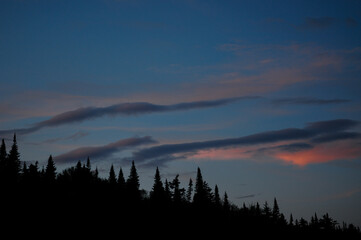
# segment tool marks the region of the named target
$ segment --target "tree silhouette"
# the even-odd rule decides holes
[[[86,167],[90,172],[91,169],[91,164],[89,156],[87,158]]]
[[[199,167],[197,169],[197,173],[195,187],[195,192],[193,198],[193,202],[197,205],[205,205],[207,202],[207,195],[205,186],[201,171]]]
[[[110,168],[108,180],[110,184],[114,186],[115,184],[116,186],[117,181],[114,168],[112,164],[111,167],[112,168]]]
[[[8,211],[13,218],[21,219],[38,215],[52,223],[76,218],[75,223],[94,223],[98,226],[104,223],[114,226],[129,227],[136,223],[139,228],[147,227],[160,233],[164,230],[174,230],[181,234],[188,234],[178,229],[188,229],[189,233],[195,231],[205,238],[212,237],[216,233],[228,234],[232,237],[240,233],[240,228],[243,234],[252,234],[265,233],[269,236],[286,237],[320,237],[327,238],[336,237],[340,239],[359,239],[361,235],[360,228],[352,224],[342,223],[341,227],[327,212],[320,219],[315,212],[309,223],[305,218],[294,219],[291,213],[288,224],[283,215],[275,197],[272,210],[266,201],[261,209],[259,203],[247,205],[240,208],[229,201],[226,190],[222,200],[219,194],[218,184],[214,188],[214,193],[203,178],[200,168],[197,168],[197,174],[194,193],[192,202],[193,180],[189,180],[187,192],[181,187],[178,173],[170,183],[166,179],[163,185],[160,172],[156,167],[153,186],[148,197],[144,189],[140,189],[139,177],[133,160],[129,175],[125,182],[121,167],[117,178],[112,164],[107,178],[99,178],[98,167],[92,172],[89,157],[85,165],[78,161],[76,165],[65,169],[57,175],[55,163],[50,154],[46,166],[39,166],[37,161],[33,163],[21,162],[17,148],[15,135],[9,156],[6,152],[5,142],[3,140],[0,147],[0,176],[3,181],[0,187],[1,196],[0,201],[1,219],[10,219],[5,215]],[[16,174],[16,179],[6,170],[11,169],[9,158],[22,164],[22,171],[18,170]],[[199,223],[203,223],[210,227],[213,231],[206,231],[199,227]],[[123,216],[114,221],[114,216]]]
[[[56,178],[56,169],[55,164],[53,160],[52,155],[50,155],[48,159],[47,165],[45,171],[45,180],[49,183],[54,183]]]
[[[126,187],[128,195],[129,198],[133,200],[140,200],[140,193],[139,189],[140,185],[139,182],[139,178],[136,167],[135,166],[134,161],[132,161],[132,165],[130,171],[130,173],[126,182]]]
[[[150,199],[155,202],[160,203],[164,201],[165,194],[163,184],[161,180],[161,179],[158,167],[157,166],[156,171],[154,178],[154,183],[152,189],[150,193]]]
[[[263,208],[263,213],[266,217],[270,217],[271,215],[271,210],[269,206],[267,201],[265,201]]]
[[[12,183],[14,183],[18,181],[19,180],[20,166],[20,155],[18,151],[17,141],[16,138],[16,134],[14,134],[12,147],[11,148],[8,155],[6,163],[6,169],[8,177],[8,180]]]
[[[272,216],[274,220],[278,220],[280,216],[280,212],[278,204],[276,198],[274,198],[274,202],[272,212]]]
[[[219,208],[221,205],[221,201],[219,193],[218,187],[219,186],[215,185],[214,196],[214,203],[216,208]]]
[[[165,201],[169,203],[170,201],[171,203],[171,197],[172,199],[169,183],[167,179],[165,181],[165,187],[164,185],[165,192],[164,190],[165,194]]]
[[[178,173],[171,183],[170,186],[173,191],[172,195],[174,204],[175,203],[178,204],[184,199],[184,194],[185,190],[180,188],[179,174]]]
[[[193,184],[193,182],[191,178],[189,180],[186,196],[186,200],[189,202],[193,201],[192,200]]]
[[[119,170],[117,182],[120,189],[122,192],[125,188],[125,183],[126,185],[123,173],[121,166]]]
[[[7,160],[7,156],[6,147],[4,139],[2,139],[2,142],[0,148],[0,183],[4,181],[6,176]]]

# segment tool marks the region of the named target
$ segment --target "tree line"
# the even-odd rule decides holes
[[[360,228],[352,224],[339,223],[326,213],[320,217],[315,213],[309,221],[303,218],[294,219],[292,214],[287,218],[281,213],[276,197],[271,207],[267,201],[262,204],[256,203],[239,207],[229,201],[227,193],[220,194],[217,184],[212,188],[203,178],[200,168],[197,169],[195,182],[190,178],[186,188],[181,187],[178,174],[171,180],[162,181],[158,166],[155,171],[152,189],[148,192],[140,187],[138,171],[133,160],[127,179],[126,179],[121,166],[117,172],[112,164],[107,178],[101,178],[97,168],[92,169],[90,158],[84,163],[78,161],[76,165],[63,170],[58,173],[55,162],[50,154],[46,166],[39,167],[38,162],[28,164],[21,161],[15,134],[12,145],[8,153],[3,138],[0,148],[0,176],[1,206],[5,206],[3,216],[13,217],[19,216],[26,217],[41,213],[50,218],[54,217],[54,212],[63,217],[72,216],[70,220],[81,222],[93,220],[92,223],[105,224],[96,220],[107,219],[111,215],[123,216],[117,220],[124,223],[135,221],[139,224],[152,225],[161,222],[169,227],[188,225],[194,227],[193,231],[201,230],[195,227],[200,223],[207,224],[215,229],[225,229],[229,232],[241,228],[244,232],[257,234],[266,232],[289,235],[295,234],[307,236],[326,235],[343,237],[354,236],[361,237]],[[114,224],[110,221],[104,221],[108,224]]]

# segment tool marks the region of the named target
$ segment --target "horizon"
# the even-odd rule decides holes
[[[141,188],[148,190],[152,187],[155,168],[159,167],[163,181],[179,174],[181,187],[186,187],[189,178],[195,179],[197,166],[202,169],[203,176],[212,189],[216,183],[220,189],[227,192],[230,202],[238,205],[271,202],[276,198],[287,220],[291,212],[295,218],[308,218],[316,212],[321,215],[328,213],[337,220],[361,226],[361,93],[361,2],[357,1],[237,1],[146,1],[140,0],[40,1],[5,0],[0,3],[0,139],[5,139],[8,151],[12,143],[12,136],[16,132],[21,161],[45,166],[49,156],[53,156],[59,173],[64,169],[90,157],[92,168],[98,167],[100,176],[107,178],[111,164],[118,171],[121,166],[125,176],[129,174],[130,162],[134,160],[140,174]]]

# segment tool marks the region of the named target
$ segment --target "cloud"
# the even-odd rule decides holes
[[[212,157],[215,153],[211,151],[216,151],[217,155],[218,150],[225,151],[229,148],[236,148],[248,146],[253,146],[261,144],[268,144],[301,140],[316,139],[315,142],[320,141],[319,137],[323,136],[327,139],[327,135],[339,133],[359,125],[358,121],[346,119],[335,119],[337,120],[324,121],[308,123],[305,128],[290,128],[273,131],[268,131],[241,137],[206,141],[172,144],[165,144],[142,149],[134,152],[133,153],[131,158],[123,158],[124,161],[134,160],[139,163],[143,163],[149,166],[154,166],[153,163],[160,163],[164,164],[168,161],[171,161],[175,159],[197,157],[195,158],[208,157]],[[272,148],[279,150],[276,152],[285,152],[291,156],[296,152],[313,149],[313,145],[306,143],[292,143],[290,144],[285,144]],[[235,153],[241,153],[238,157],[242,157],[242,151],[236,152]],[[230,154],[231,158],[235,156],[235,154]],[[265,150],[265,148],[260,148],[259,150]],[[285,155],[281,157],[285,160]],[[353,138],[352,134],[348,137]],[[347,138],[346,134],[343,139]]]
[[[353,27],[354,27],[358,26],[358,22],[353,18],[351,17],[345,18],[325,17],[309,17],[305,19],[303,23],[295,27],[298,29],[303,30],[320,30],[330,28],[330,27],[338,24],[342,26]]]
[[[285,162],[294,164],[300,166],[304,166],[308,164],[315,163],[323,163],[336,160],[349,160],[359,158],[361,157],[361,150],[359,142],[349,141],[340,141],[336,142],[317,144],[313,148],[291,153],[287,152],[278,152],[274,154],[275,158],[283,160]]]
[[[58,163],[65,163],[74,162],[85,159],[89,157],[93,160],[101,159],[106,158],[113,154],[113,153],[128,149],[128,148],[142,145],[147,144],[152,144],[157,142],[150,137],[146,136],[144,137],[137,137],[124,139],[111,143],[102,146],[84,147],[78,148],[66,153],[54,157],[54,160]]]
[[[361,134],[356,132],[339,132],[337,133],[327,134],[319,137],[313,138],[312,141],[314,143],[323,143],[336,141],[350,139],[357,139],[361,138]]]
[[[345,103],[350,102],[350,100],[344,99],[321,99],[317,98],[301,97],[296,97],[294,98],[281,98],[272,100],[272,103],[276,105],[327,105]]]
[[[45,140],[41,142],[35,143],[29,143],[27,144],[37,145],[46,144],[50,144],[55,143],[60,141],[69,140],[75,141],[88,135],[89,135],[89,132],[81,131],[79,131],[69,136],[63,137],[53,138]]]
[[[261,194],[259,193],[255,194],[252,194],[240,196],[236,197],[236,199],[239,199],[252,198]]]
[[[335,120],[323,121],[307,123],[307,125],[305,129],[313,132],[317,134],[327,134],[339,132],[347,130],[355,127],[359,125],[361,123],[358,121],[347,119],[337,119]]]
[[[115,116],[119,115],[124,116],[128,116],[146,114],[164,112],[181,111],[216,107],[225,105],[242,100],[259,98],[254,96],[246,96],[242,97],[225,98],[214,100],[202,101],[186,102],[169,105],[161,105],[144,102],[124,103],[112,105],[105,107],[87,107],[65,112],[54,116],[47,120],[39,122],[33,125],[33,127],[20,129],[8,130],[1,130],[0,135],[7,135],[15,132],[20,135],[32,133],[45,127],[52,127],[84,121],[105,116]]]
[[[311,17],[309,17],[305,19],[304,23],[298,26],[300,29],[311,30],[318,30],[327,28],[331,26],[335,23],[336,23],[336,19],[332,17],[321,17],[317,18]]]

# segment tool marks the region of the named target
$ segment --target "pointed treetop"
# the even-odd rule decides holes
[[[55,180],[56,176],[56,169],[55,164],[53,160],[52,155],[50,155],[48,159],[47,165],[45,171],[45,175],[47,179],[47,180],[51,182]]]
[[[91,169],[91,165],[89,155],[87,158],[86,167],[89,171]]]
[[[108,180],[110,184],[116,184],[117,182],[115,173],[114,168],[112,163],[110,170],[109,175],[109,176]]]
[[[122,188],[125,184],[125,181],[123,173],[122,168],[120,167],[118,175],[118,183]]]

